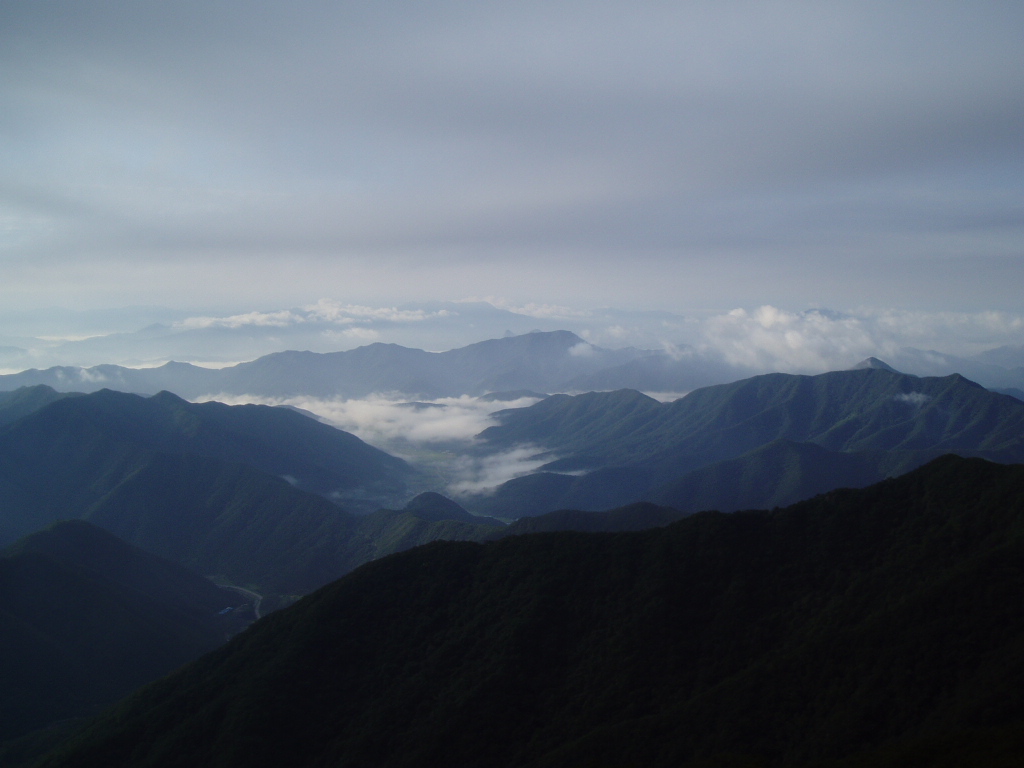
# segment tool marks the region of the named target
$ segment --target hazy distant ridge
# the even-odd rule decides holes
[[[0,390],[43,384],[59,391],[92,392],[104,387],[149,395],[166,389],[188,399],[217,394],[275,397],[300,396],[362,398],[375,393],[395,393],[426,399],[513,390],[572,391],[630,386],[649,390],[686,389],[733,378],[737,372],[724,366],[675,360],[663,352],[629,348],[612,350],[594,346],[569,331],[552,331],[489,340],[444,352],[429,352],[381,342],[343,352],[321,353],[292,351],[270,354],[251,362],[217,370],[174,362],[155,368],[135,369],[106,365],[91,368],[59,367],[0,376]]]

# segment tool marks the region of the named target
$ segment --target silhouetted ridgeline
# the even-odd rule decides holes
[[[211,654],[129,698],[44,766],[547,766],[1018,766],[1024,750],[1024,468],[946,456],[910,474],[861,490],[839,490],[776,512],[700,513],[661,529],[630,533],[552,533],[510,537],[487,544],[437,542],[374,562],[270,617]]]

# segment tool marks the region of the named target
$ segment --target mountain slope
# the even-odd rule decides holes
[[[76,395],[78,393],[60,393],[50,387],[42,385],[21,388],[8,392],[0,392],[0,427],[24,417],[57,400]]]
[[[370,515],[366,520],[303,488],[329,492],[330,497],[376,509],[382,499],[399,498],[409,466],[349,435],[288,409],[259,406],[227,406],[217,403],[190,404],[167,392],[148,398],[106,390],[50,403],[0,430],[0,538],[7,543],[62,519],[87,519],[131,543],[205,575],[219,575],[230,582],[277,595],[305,594],[373,558],[438,538],[484,538],[498,525],[426,499],[409,512]]]
[[[61,719],[86,715],[224,642],[230,628],[229,619],[218,612],[239,603],[239,597],[186,570],[128,545],[87,522],[64,522],[20,541],[0,555],[0,729],[1,741]]]
[[[535,442],[568,457],[551,468],[622,465],[663,453],[697,457],[702,464],[739,455],[777,439],[815,443],[831,450],[973,450],[1022,452],[1024,443],[1024,410],[1019,401],[989,391],[957,375],[940,378],[921,378],[879,369],[864,369],[809,376],[771,374],[697,390],[671,403],[660,404],[635,392],[591,393],[574,397],[550,398],[528,408],[501,412],[503,423],[482,432],[480,437],[497,448],[526,441]]]
[[[947,451],[999,461],[1024,461],[1024,402],[989,391],[961,377],[920,378],[873,367],[811,376],[773,374],[698,390],[672,403],[659,403],[634,390],[552,397],[527,408],[499,412],[500,423],[479,435],[492,452],[528,443],[551,460],[542,468],[547,474],[518,478],[498,488],[490,499],[463,500],[472,510],[494,514],[499,501],[518,514],[537,514],[561,508],[604,509],[643,499],[689,511],[772,506],[791,502],[841,485],[861,486],[913,468]]]
[[[562,531],[603,532],[637,531],[667,526],[687,515],[674,509],[645,502],[640,502],[612,510],[597,512],[564,509],[536,516],[524,516],[507,526],[491,538],[534,533]]]
[[[185,454],[230,463],[245,463],[263,472],[287,478],[293,485],[344,502],[348,507],[372,509],[405,494],[405,482],[414,472],[402,461],[366,444],[354,436],[318,422],[289,409],[260,406],[228,406],[218,403],[190,404],[167,392],[148,398],[105,390],[88,395],[58,400],[0,429],[0,543],[12,541],[57,520],[84,516],[92,506],[149,463],[156,454]]]
[[[773,513],[697,514],[661,530],[614,534],[546,534],[512,537],[486,545],[441,542],[380,560],[258,624],[228,645],[132,697],[44,765],[293,765],[691,766],[734,765],[812,766],[848,758],[844,765],[909,765],[943,740],[956,744],[955,764],[1014,765],[1013,736],[1024,723],[1024,613],[1024,467],[945,457],[909,475],[859,491],[840,491]]]

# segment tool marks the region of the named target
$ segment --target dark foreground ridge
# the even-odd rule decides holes
[[[238,596],[179,566],[131,546],[86,521],[64,521],[24,539],[0,553],[0,743],[64,719],[92,715],[141,686],[210,651],[246,625],[235,620],[233,608],[241,604]]]
[[[1024,744],[1024,468],[947,456],[903,477],[860,490],[840,490],[776,512],[700,513],[665,528],[632,533],[552,533],[511,537],[487,544],[438,542],[374,562],[266,619],[199,661],[134,695],[43,764],[47,766],[789,766],[1019,766]]]

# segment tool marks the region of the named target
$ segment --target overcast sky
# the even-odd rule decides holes
[[[0,300],[6,308],[56,305],[77,308],[147,304],[237,311],[286,307],[324,300],[386,304],[422,299],[498,298],[508,301],[695,311],[761,306],[1024,312],[1024,2],[732,2],[563,1],[195,2],[0,0]]]

